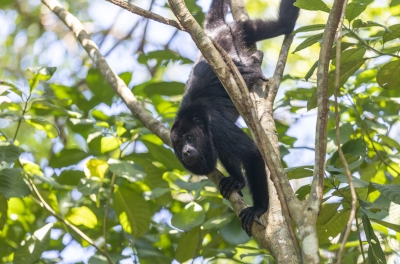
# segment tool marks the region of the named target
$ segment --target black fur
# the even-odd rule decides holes
[[[221,83],[203,56],[200,56],[195,63],[186,86],[186,90],[174,124],[171,130],[171,138],[175,152],[184,167],[195,174],[203,175],[214,171],[218,157],[230,176],[221,180],[219,188],[223,197],[228,198],[233,190],[237,190],[241,195],[241,190],[246,183],[242,173],[242,167],[244,168],[254,205],[242,211],[240,217],[243,227],[250,237],[253,220],[259,223],[258,217],[267,211],[269,201],[267,181],[264,161],[254,142],[235,124],[239,114]],[[204,25],[205,32],[221,46],[234,61],[249,88],[258,79],[266,80],[261,71],[263,52],[256,50],[248,50],[257,41],[292,32],[299,12],[298,8],[293,6],[294,0],[282,0],[278,19],[266,21],[262,20],[250,20],[243,22],[226,23],[225,18],[228,6],[225,0],[213,0],[212,4]]]

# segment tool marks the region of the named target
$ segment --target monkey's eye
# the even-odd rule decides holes
[[[187,135],[187,139],[189,142],[192,141],[193,137],[189,135],[188,137]]]
[[[198,117],[194,117],[193,120],[194,123],[198,125],[202,125],[203,124],[202,120]]]
[[[178,142],[177,145],[179,148],[183,145],[182,144],[181,142]]]

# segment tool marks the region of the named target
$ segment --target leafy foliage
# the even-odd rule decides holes
[[[94,245],[106,250],[114,262],[166,263],[192,261],[243,263],[271,263],[271,256],[244,233],[237,218],[211,182],[203,177],[190,175],[176,159],[172,150],[134,118],[64,27],[39,2],[1,0],[0,20],[6,24],[0,36],[0,227],[0,263],[47,263],[70,262],[107,263],[107,259]],[[357,217],[345,249],[344,263],[363,263],[363,256],[370,263],[384,263],[398,253],[400,238],[399,196],[400,184],[400,119],[399,0],[391,0],[389,6],[380,7],[367,0],[359,0],[348,3],[340,61],[336,56],[336,43],[332,51],[328,85],[329,95],[333,94],[336,67],[340,64],[340,139],[345,157],[350,166],[357,195]],[[169,128],[173,120],[183,93],[189,67],[195,58],[193,45],[185,35],[152,21],[147,23],[130,14],[126,32],[111,24],[107,26],[89,10],[95,9],[99,15],[111,9],[111,4],[101,1],[67,1],[69,11],[79,17],[92,31],[92,37],[143,106]],[[321,0],[297,0],[296,5],[303,9],[293,48],[294,55],[289,56],[283,91],[275,105],[280,148],[288,177],[293,181],[299,199],[306,199],[311,189],[309,178],[313,176],[313,166],[301,158],[313,156],[312,140],[300,139],[312,133],[314,125],[304,120],[313,115],[316,104],[315,85],[319,46],[330,8]],[[351,197],[342,163],[337,152],[333,106],[328,125],[328,156],[324,189],[324,203],[317,221],[318,237],[323,258],[329,259],[340,246],[340,238],[349,218]],[[200,24],[204,19],[203,9],[194,0],[184,1]],[[268,67],[279,44],[272,41],[262,44]],[[249,1],[249,10],[257,12],[266,7],[264,1]],[[152,7],[161,13],[169,9],[162,1]],[[65,221],[77,227],[81,234],[67,227]],[[67,253],[80,248],[80,255]],[[249,193],[245,192],[245,200],[249,202]],[[93,240],[92,245],[82,234]]]

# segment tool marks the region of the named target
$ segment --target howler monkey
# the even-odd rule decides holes
[[[219,187],[223,197],[228,198],[233,190],[237,190],[239,194],[246,183],[242,173],[242,166],[245,171],[253,202],[253,206],[245,209],[239,214],[243,228],[250,237],[252,221],[259,222],[258,217],[267,211],[269,202],[268,190],[265,166],[263,159],[254,142],[235,124],[239,116],[238,112],[218,78],[203,56],[199,56],[191,72],[182,101],[181,105],[171,130],[171,138],[175,154],[187,170],[195,174],[204,175],[213,171],[216,166],[217,159],[219,159],[230,176],[221,180]],[[224,49],[238,68],[249,88],[258,79],[266,80],[261,71],[263,52],[249,49],[255,42],[292,32],[300,10],[293,5],[296,0],[281,0],[278,19],[274,20],[251,20],[228,23],[224,20],[228,9],[228,4],[226,0],[213,0],[205,20],[204,27],[205,32]]]

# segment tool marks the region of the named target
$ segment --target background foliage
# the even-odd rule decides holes
[[[65,26],[37,0],[25,1],[2,0],[0,4],[0,82],[0,258],[2,263],[107,263],[106,258],[78,233],[66,225],[66,221],[77,227],[99,247],[107,249],[112,259],[121,263],[164,263],[194,261],[221,262],[268,263],[274,260],[244,233],[237,218],[211,182],[203,177],[188,175],[171,150],[133,118],[121,100],[117,98]],[[357,216],[346,250],[344,263],[376,263],[398,263],[400,222],[400,128],[399,121],[400,99],[400,1],[357,0],[349,3],[347,7],[341,58],[340,127],[343,150],[350,165],[358,197]],[[168,126],[174,120],[196,50],[188,35],[165,26],[127,13],[107,2],[94,1],[64,1],[64,6],[82,21],[112,66],[150,112]],[[316,98],[314,92],[319,45],[331,1],[298,0],[296,5],[302,8],[292,54],[289,58],[285,79],[276,103],[275,117],[280,140],[281,154],[298,195],[303,200],[309,192],[312,172],[313,148]],[[351,197],[335,142],[335,123],[332,103],[329,125],[324,204],[317,223],[321,254],[326,261],[331,261],[340,245],[341,235],[349,216]],[[265,51],[264,70],[267,76],[272,72],[279,50],[281,38],[260,43],[260,48]],[[267,17],[277,11],[266,1],[248,1],[248,10],[254,16]],[[132,1],[137,5],[168,17],[173,17],[164,0],[154,1]],[[185,1],[197,20],[201,23],[210,1]],[[329,87],[332,96],[336,61],[333,51]],[[110,192],[114,192],[113,200],[109,201]],[[50,210],[43,207],[44,202],[50,206]]]

